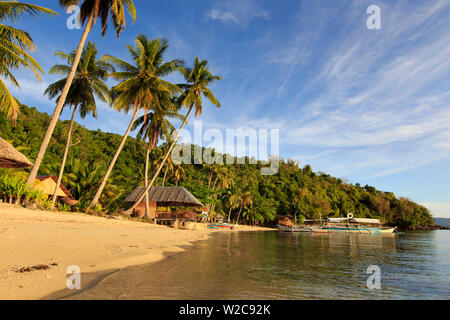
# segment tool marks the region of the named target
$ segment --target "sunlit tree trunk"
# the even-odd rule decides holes
[[[64,153],[63,158],[60,169],[57,182],[53,193],[52,204],[52,206],[55,206],[57,199],[57,193],[61,183],[63,177],[64,171],[65,166],[72,138],[72,135],[74,120],[78,106],[75,106],[73,112],[70,123],[68,131],[68,135]]]
[[[145,187],[149,186],[148,185],[148,177],[149,163],[149,159],[151,148],[151,143],[150,140],[147,149],[146,155],[145,174]],[[149,206],[149,202],[148,193],[146,193],[145,198],[145,206],[146,210],[145,213],[145,217],[149,217],[149,211],[150,213]]]
[[[116,162],[121,152],[130,133],[138,112],[140,108],[140,105],[135,105],[132,119],[131,120],[128,128],[124,136],[123,137],[122,141],[117,150],[109,166],[107,171],[97,192],[93,200],[91,201],[90,206],[91,207],[95,206],[98,202],[109,177]],[[141,202],[143,200],[143,196],[137,203],[137,204]]]
[[[40,149],[34,163],[30,173],[27,179],[26,184],[31,186],[33,185],[37,175],[51,138],[57,123],[72,83],[75,76],[78,65],[79,64],[82,52],[89,33],[91,30],[93,22],[94,11],[92,11],[85,28],[79,43],[71,69],[67,78],[67,80],[57,104],[43,140],[41,144]]]
[[[166,179],[169,167],[168,163],[166,166],[166,167],[163,180],[162,186],[166,185],[165,184]]]

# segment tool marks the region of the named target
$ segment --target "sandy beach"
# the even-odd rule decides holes
[[[65,288],[67,276],[66,272],[68,267],[74,265],[79,266],[82,273],[97,273],[102,271],[120,269],[130,266],[152,263],[164,259],[165,253],[183,251],[182,247],[207,238],[211,231],[207,230],[177,230],[172,228],[127,220],[102,218],[78,213],[63,213],[39,211],[33,211],[7,204],[0,204],[0,236],[2,240],[0,244],[0,299],[38,299]],[[28,268],[40,265],[50,266],[48,270],[38,270],[20,273],[20,268]],[[259,228],[239,227],[239,231],[255,231]]]

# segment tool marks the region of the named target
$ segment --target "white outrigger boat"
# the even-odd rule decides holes
[[[346,233],[369,234],[375,234],[394,233],[397,227],[392,228],[390,227],[381,227],[381,223],[379,219],[354,218],[352,214],[348,214],[346,218],[329,218],[326,224],[316,227],[311,227],[313,233]]]

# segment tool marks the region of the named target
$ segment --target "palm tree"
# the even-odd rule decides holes
[[[182,116],[175,112],[169,110],[176,110],[175,105],[170,102],[160,106],[155,106],[153,111],[149,115],[145,114],[136,120],[133,126],[132,131],[140,127],[140,129],[137,135],[138,140],[144,140],[149,139],[146,155],[145,171],[144,173],[145,177],[144,180],[146,188],[148,184],[148,176],[150,152],[155,149],[160,139],[170,140],[171,134],[175,129],[168,118],[182,118]],[[145,197],[146,209],[146,217],[148,216],[149,206],[148,196]],[[162,102],[165,97],[160,97],[158,100]]]
[[[179,164],[178,166],[177,164],[174,173],[174,174],[176,185],[177,186],[178,186],[180,181],[187,179],[185,171],[182,165],[183,164]]]
[[[232,210],[237,209],[240,205],[241,201],[240,194],[236,193],[232,193],[228,199],[229,207],[228,221],[232,220],[231,219],[231,214]]]
[[[78,109],[83,120],[90,112],[96,119],[97,111],[95,97],[104,102],[109,102],[110,91],[105,81],[109,72],[113,72],[114,68],[109,64],[103,61],[97,60],[98,51],[95,44],[89,42],[83,52],[80,59],[75,77],[66,99],[64,106],[73,107],[72,117],[71,117],[65,149],[57,183],[53,195],[52,204],[55,205],[57,198],[57,192],[60,186],[69,149],[71,145],[71,141],[74,121],[75,116]],[[67,60],[67,65],[56,65],[50,69],[50,74],[58,74],[66,76],[70,73],[71,66],[77,52],[73,51],[69,55],[58,51],[55,55]],[[64,78],[48,86],[44,94],[48,94],[52,99],[60,95],[68,78]]]
[[[162,183],[162,186],[165,186],[166,179],[168,174],[170,173],[170,174],[174,172],[174,165],[173,160],[171,156],[170,155],[165,163],[166,170],[165,168],[165,170]],[[162,163],[165,157],[165,154],[167,153],[164,152],[161,157],[153,162],[153,163],[157,170]],[[168,145],[163,145],[161,150],[168,149]]]
[[[112,13],[112,22],[115,27],[117,38],[124,29],[126,21],[125,16],[125,5],[134,22],[136,19],[136,11],[132,0],[58,0],[61,7],[67,8],[72,5],[78,5],[82,1],[81,9],[80,13],[81,23],[86,25],[76,51],[70,71],[56,106],[33,166],[26,182],[27,185],[33,185],[54,130],[66,100],[71,84],[74,79],[85,43],[90,32],[98,17],[101,17],[102,35],[106,32],[109,14]]]
[[[136,49],[128,44],[128,49],[134,63],[134,65],[117,58],[110,56],[104,56],[103,60],[111,63],[116,66],[119,71],[111,73],[110,76],[122,82],[112,88],[113,102],[114,109],[129,112],[132,105],[133,115],[125,135],[112,160],[104,178],[90,206],[93,206],[97,204],[117,159],[121,151],[132,128],[139,110],[143,109],[145,114],[152,109],[159,113],[162,109],[164,100],[169,100],[177,92],[181,92],[180,88],[169,82],[161,78],[179,69],[183,64],[182,60],[176,59],[169,62],[164,62],[164,55],[168,47],[167,39],[157,39],[149,40],[145,35],[140,35],[135,39]]]
[[[55,11],[39,6],[13,1],[0,1],[0,112],[6,113],[6,118],[15,121],[20,112],[20,107],[18,101],[12,96],[5,83],[4,80],[9,80],[13,86],[20,88],[18,81],[14,76],[12,70],[25,69],[32,71],[38,80],[42,81],[40,75],[43,71],[38,62],[28,53],[36,49],[32,39],[28,33],[22,30],[3,24],[3,22],[8,21],[12,23],[18,23],[24,15],[34,16],[43,13],[50,15],[56,15]]]
[[[240,198],[241,202],[240,204],[240,208],[237,219],[237,224],[239,224],[240,216],[243,208],[247,208],[246,209],[252,206],[253,204],[253,197],[251,193],[249,192],[245,192]]]
[[[178,100],[178,103],[182,106],[189,108],[184,120],[163,160],[145,191],[138,201],[125,213],[131,214],[136,207],[143,199],[153,185],[160,173],[165,163],[169,157],[180,135],[181,131],[186,124],[190,114],[195,106],[197,116],[201,115],[203,107],[202,96],[206,97],[209,101],[217,107],[221,107],[220,103],[208,87],[212,83],[217,80],[221,80],[221,77],[212,74],[208,69],[208,62],[205,60],[200,61],[196,56],[193,68],[180,68],[180,71],[183,75],[187,83],[188,84],[177,85],[185,90]]]

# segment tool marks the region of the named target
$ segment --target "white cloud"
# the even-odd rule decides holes
[[[206,14],[209,19],[221,21],[221,22],[235,24],[239,26],[244,29],[246,29],[253,19],[259,18],[268,19],[270,18],[270,11],[264,9],[254,0],[229,0],[220,3],[215,7],[208,11]]]
[[[47,104],[51,103],[47,96],[44,96],[44,93],[49,84],[44,81],[40,82],[39,80],[31,78],[30,79],[24,78],[18,78],[18,83],[19,81],[20,88],[9,86],[11,93],[23,103],[27,100],[29,101],[29,99],[33,101],[43,102]]]

